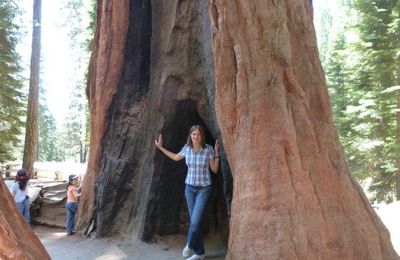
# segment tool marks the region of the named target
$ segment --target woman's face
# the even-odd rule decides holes
[[[191,139],[193,144],[200,144],[202,140],[201,139],[201,135],[200,131],[196,129],[197,130],[194,130],[191,134]]]

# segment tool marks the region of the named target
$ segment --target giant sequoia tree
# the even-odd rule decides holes
[[[224,198],[230,206],[230,184],[233,175],[233,197],[229,233],[228,259],[398,259],[386,229],[369,204],[358,184],[352,179],[344,158],[333,123],[329,98],[318,54],[313,26],[311,1],[305,0],[234,1],[228,0],[196,1],[166,0],[99,0],[98,5],[96,30],[89,72],[88,90],[91,116],[91,138],[88,171],[84,181],[84,192],[80,206],[79,224],[82,228],[95,223],[97,236],[109,236],[116,233],[135,234],[146,240],[153,234],[184,233],[187,229],[183,198],[184,165],[169,161],[154,148],[154,139],[161,131],[164,135],[165,146],[177,152],[184,143],[189,126],[198,122],[206,127],[208,143],[221,137],[225,151],[220,174],[214,180],[214,190],[206,220],[206,230],[220,235],[222,239],[227,236],[229,212],[225,206]]]

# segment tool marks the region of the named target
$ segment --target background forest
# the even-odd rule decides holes
[[[366,180],[370,184],[371,200],[386,201],[400,200],[400,145],[400,52],[400,1],[392,0],[372,1],[354,0],[352,1],[338,1],[334,4],[325,5],[316,11],[315,22],[321,59],[325,72],[333,109],[334,121],[350,167],[354,177],[360,182]]]
[[[56,1],[43,1],[42,2],[42,15],[41,20],[42,38],[41,47],[38,109],[38,137],[35,159],[42,162],[63,161],[86,162],[88,150],[89,131],[88,120],[88,107],[86,95],[86,77],[94,28],[95,12],[95,1],[72,0]],[[32,34],[32,21],[33,1],[16,0],[14,1],[1,1],[0,6],[0,100],[1,104],[0,113],[0,163],[9,162],[15,160],[22,160],[24,145],[24,138],[29,82],[30,59]],[[66,38],[67,43],[54,47],[55,37],[60,37],[59,42]],[[49,104],[58,105],[57,111],[49,108]],[[55,8],[59,9],[56,15],[52,12]],[[66,34],[61,38],[60,33]],[[53,33],[58,30],[58,35]],[[67,54],[68,60],[64,59]],[[59,96],[53,93],[58,92]]]
[[[353,0],[343,0],[329,1],[315,0],[315,23],[321,60],[325,71],[331,99],[335,124],[350,167],[354,177],[361,183],[370,183],[370,201],[387,201],[400,200],[400,56],[400,1],[392,0],[371,1]],[[69,51],[74,63],[66,64],[61,60],[58,69],[62,74],[65,66],[70,66],[74,76],[68,80],[68,98],[55,101],[61,103],[68,101],[68,110],[63,118],[57,118],[49,107],[49,88],[54,87],[47,79],[45,66],[40,67],[39,96],[39,128],[36,161],[68,161],[83,162],[87,160],[89,134],[88,119],[88,107],[86,95],[86,77],[95,20],[95,1],[71,0],[59,1],[62,16],[57,17],[57,26],[67,32]],[[25,55],[19,46],[26,44],[26,35],[30,34],[32,19],[28,9],[32,7],[32,1],[24,0],[0,1],[0,164],[16,160],[21,161],[24,147],[24,138],[29,80],[29,56]],[[46,14],[42,15],[42,25],[46,25]],[[41,62],[46,63],[46,56],[41,54]],[[42,54],[46,52],[46,45],[42,43]],[[43,10],[50,1],[43,0]]]

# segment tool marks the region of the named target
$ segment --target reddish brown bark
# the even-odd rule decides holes
[[[349,172],[333,124],[329,98],[318,54],[312,20],[312,8],[309,0],[263,1],[222,1],[214,0],[210,2],[210,16],[213,26],[214,53],[207,45],[212,36],[203,15],[204,2],[178,1],[164,1],[165,5],[149,6],[149,1],[129,1],[132,12],[128,12],[128,1],[99,1],[96,35],[89,76],[89,92],[92,130],[89,163],[80,210],[80,224],[88,224],[94,210],[95,182],[97,175],[97,223],[100,236],[135,231],[144,239],[166,224],[161,220],[165,214],[162,201],[174,182],[165,176],[178,168],[164,166],[163,157],[159,157],[154,148],[154,138],[162,131],[171,138],[166,143],[175,144],[180,139],[177,133],[196,116],[201,117],[214,128],[214,136],[219,136],[214,122],[214,83],[210,55],[214,55],[215,77],[215,101],[218,122],[229,163],[234,174],[234,198],[230,230],[228,259],[397,259],[387,231]],[[183,116],[178,116],[181,110],[191,111]],[[177,194],[179,187],[171,191]],[[196,26],[202,28],[197,33]]]
[[[150,239],[152,234],[186,233],[187,216],[182,189],[184,185],[185,171],[184,164],[169,162],[155,150],[154,139],[160,132],[166,133],[165,142],[171,150],[180,149],[184,144],[188,130],[192,124],[207,124],[209,141],[213,142],[213,136],[218,136],[213,108],[210,108],[207,93],[212,93],[214,86],[212,75],[211,36],[207,2],[165,0],[152,6],[150,0],[129,0],[129,12],[116,11],[115,15],[109,15],[111,8],[102,8],[104,2],[100,3],[98,11],[97,30],[89,77],[90,101],[92,120],[92,142],[88,174],[85,178],[85,192],[82,197],[80,226],[87,225],[95,205],[96,232],[92,234],[98,237],[134,232],[142,239]],[[206,218],[210,220],[206,227],[226,238],[228,222],[224,208],[216,205],[224,205],[222,190],[222,174],[218,174],[214,182],[220,184],[215,190]],[[123,65],[104,68],[101,59],[115,51]],[[128,32],[122,30],[103,32],[98,28],[117,26],[122,20],[128,22]],[[112,85],[96,84],[96,78],[102,77],[107,80],[114,75],[118,75],[118,91],[115,90],[116,81],[112,80]],[[98,102],[99,96],[104,95],[105,90],[111,91],[111,99],[104,102]],[[104,47],[110,42],[119,38],[122,43],[113,49]],[[221,156],[224,175],[229,175],[226,164],[226,157]],[[202,42],[205,37],[207,42],[207,48]]]
[[[95,38],[90,63],[88,90],[88,94],[91,118],[90,122],[91,126],[90,152],[88,160],[88,169],[83,184],[82,199],[80,205],[78,226],[87,225],[91,220],[94,208],[94,186],[95,179],[99,171],[99,163],[98,163],[100,144],[105,131],[107,111],[110,105],[112,98],[116,91],[117,84],[121,73],[128,24],[129,0],[114,1],[108,0],[100,0],[98,2]]]
[[[0,259],[16,259],[20,260],[29,259],[35,260],[36,259],[50,259],[50,258],[45,249],[29,225],[24,218],[18,211],[15,205],[15,203],[2,178],[0,178],[0,203],[1,207],[0,214]]]
[[[41,28],[41,12],[42,0],[35,0],[33,6],[33,21],[32,42],[32,46],[30,70],[30,79],[28,101],[27,117],[26,122],[25,142],[22,167],[27,170],[31,178],[34,170],[33,166],[36,158],[38,137],[38,121],[39,99],[39,82],[40,72]]]
[[[332,120],[332,113],[323,72],[319,59],[312,19],[312,6],[309,0],[265,1],[261,0],[249,1],[211,0],[210,16],[213,23],[217,118],[234,178],[234,190],[228,259],[399,259],[390,242],[389,234],[356,182],[352,179],[344,158]]]

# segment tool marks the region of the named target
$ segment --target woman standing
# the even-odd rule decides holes
[[[19,211],[25,218],[28,223],[30,223],[30,211],[29,207],[28,184],[28,175],[25,169],[19,169],[16,175],[16,181],[12,184],[11,189],[11,193],[15,201],[17,207]]]
[[[215,174],[218,170],[219,164],[219,145],[218,140],[215,145],[215,154],[212,147],[205,143],[204,130],[200,125],[193,125],[190,129],[186,145],[182,148],[180,152],[176,154],[164,148],[161,134],[155,142],[156,147],[172,160],[178,161],[185,158],[186,164],[188,168],[188,172],[186,178],[185,196],[190,216],[190,226],[187,238],[187,243],[182,253],[183,257],[187,258],[194,253],[188,260],[204,259],[205,255],[203,236],[203,231],[201,227],[202,219],[206,208],[207,202],[211,194],[212,185],[209,167]]]

